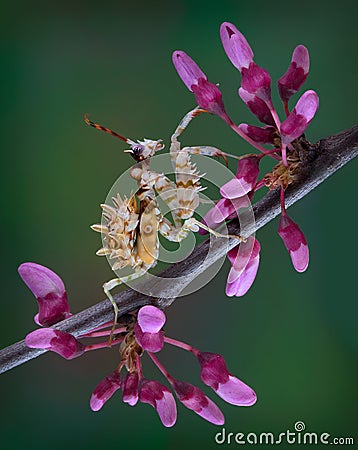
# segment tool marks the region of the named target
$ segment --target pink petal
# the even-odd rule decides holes
[[[319,105],[319,98],[316,92],[312,90],[309,90],[304,93],[298,101],[294,109],[295,109],[297,114],[304,116],[307,122],[311,121],[315,115]]]
[[[157,333],[143,332],[140,327],[138,323],[134,327],[135,336],[137,341],[142,348],[147,351],[153,353],[158,352],[163,349],[164,341],[162,330]]]
[[[238,270],[242,269],[246,266],[248,261],[257,257],[260,251],[260,244],[258,240],[252,236],[249,236],[246,241],[240,244],[229,251],[227,255],[232,265]]]
[[[162,422],[165,427],[170,427],[174,425],[176,421],[177,413],[176,405],[175,400],[173,396],[166,386],[162,385],[154,380],[144,380],[141,385],[139,393],[139,400],[143,403],[149,403],[156,409],[159,416]]]
[[[221,355],[209,352],[199,352],[197,356],[198,361],[201,367],[201,371],[200,375],[203,382],[207,385],[213,388],[214,390],[218,388],[218,385],[227,382],[229,378],[229,372],[228,372],[224,358]]]
[[[236,174],[236,178],[237,178],[246,182],[253,188],[257,181],[259,173],[259,165],[260,159],[256,156],[248,156],[241,158],[238,162],[238,166]]]
[[[301,135],[306,129],[316,113],[319,105],[319,99],[317,94],[311,90],[304,93],[298,101],[295,107],[283,123],[282,121],[280,132],[283,144],[288,144]]]
[[[252,389],[240,380],[228,372],[224,358],[221,355],[207,352],[199,352],[197,357],[201,368],[201,377],[204,383],[209,386],[222,398],[229,403],[236,405],[249,406],[256,402],[256,394]]]
[[[247,182],[243,178],[239,179],[235,177],[235,178],[231,180],[225,184],[220,188],[220,192],[223,197],[229,199],[233,199],[244,196],[245,195],[252,190],[252,184]]]
[[[215,392],[228,403],[238,406],[251,406],[256,402],[257,398],[256,394],[250,387],[234,376],[230,374],[228,381],[219,385]]]
[[[222,186],[220,190],[221,195],[226,198],[231,199],[241,197],[247,194],[255,187],[259,173],[259,160],[257,156],[248,156],[241,158],[238,162],[238,166],[235,178]]]
[[[294,50],[292,57],[292,63],[295,63],[297,68],[301,68],[305,74],[308,74],[310,65],[309,54],[308,49],[303,45],[298,45]]]
[[[304,272],[307,268],[309,263],[309,251],[307,243],[304,235],[298,225],[285,213],[281,215],[279,225],[278,232],[284,243],[284,244],[289,252],[293,265],[296,271],[300,272]]]
[[[41,265],[34,263],[24,263],[19,266],[18,271],[21,277],[25,283],[33,293],[37,297],[46,297],[49,293],[59,295],[57,296],[61,296],[65,293],[65,288],[63,282],[59,276],[51,270]]]
[[[246,39],[238,29],[232,24],[228,22],[224,22],[220,28],[220,34],[223,46],[226,53],[228,57],[234,66],[240,71],[241,71],[243,67],[248,67],[253,60],[254,55],[252,50]]]
[[[263,128],[242,123],[243,124],[239,124],[238,128],[249,137],[256,142],[266,144],[273,144],[275,138],[278,138],[278,134],[276,128],[269,126],[263,127]]]
[[[123,392],[123,402],[127,403],[131,406],[133,406],[137,403],[138,399],[138,386],[139,380],[138,373],[136,372],[131,372],[133,373],[128,373],[123,382],[122,390]]]
[[[251,62],[248,68],[243,68],[241,73],[242,77],[241,87],[248,92],[254,95],[263,100],[266,104],[271,105],[271,79],[269,73],[264,69],[257,65],[253,62]]]
[[[307,269],[309,262],[309,252],[308,245],[301,243],[300,247],[297,250],[289,252],[294,267],[297,272],[303,272]]]
[[[199,67],[185,52],[181,51],[174,51],[172,57],[173,63],[180,77],[190,91],[192,91],[192,86],[197,84],[200,78],[206,80],[206,76]]]
[[[157,400],[156,405],[156,409],[159,416],[162,422],[165,427],[172,427],[176,423],[177,413],[176,405],[175,400],[171,392],[169,390],[163,392],[163,398]]]
[[[39,308],[39,312],[34,319],[37,324],[44,326],[50,326],[70,316],[67,296],[63,282],[58,275],[46,267],[33,263],[24,263],[19,266],[18,270],[21,277],[25,283],[33,293],[37,299]]]
[[[34,331],[28,334],[25,339],[26,345],[30,348],[37,348],[49,350],[57,353],[66,359],[72,359],[82,355],[85,350],[85,346],[81,343],[72,335],[66,332],[49,328],[43,328]]]
[[[166,319],[164,312],[158,308],[154,306],[150,305],[146,305],[140,309],[138,313],[137,322],[141,328],[142,332],[150,332],[154,333],[159,332],[165,323]]]
[[[179,400],[189,409],[193,410],[197,414],[213,424],[220,425],[224,424],[224,416],[221,411],[214,402],[211,401],[200,389],[193,385],[175,380],[173,386],[177,395]]]
[[[250,261],[254,259],[258,256],[260,249],[260,244],[254,237],[250,236],[245,242],[230,250],[227,255],[232,265],[228,278],[228,283],[231,284],[235,281],[240,277]]]
[[[121,382],[120,373],[114,372],[108,376],[101,381],[96,387],[91,397],[90,402],[90,406],[93,411],[99,411],[102,407],[112,396],[121,386]]]
[[[298,45],[295,49],[293,53],[291,62],[289,67],[287,71],[278,81],[278,87],[280,96],[284,102],[288,101],[290,97],[298,91],[305,81],[307,77],[309,69],[309,54],[307,48],[302,45]]]
[[[210,228],[216,226],[224,221],[224,220],[233,216],[239,216],[239,209],[247,207],[250,205],[250,201],[247,196],[233,199],[220,199],[217,203],[204,217],[205,222]]]
[[[226,295],[230,297],[233,296],[241,297],[241,296],[245,295],[252,285],[255,279],[257,272],[260,258],[259,254],[257,256],[249,261],[244,270],[233,282],[227,282],[226,289]],[[232,273],[230,276],[231,279],[235,277]]]
[[[249,92],[241,87],[238,91],[240,97],[248,107],[250,110],[261,122],[271,126],[275,126],[275,123],[273,117],[269,108],[265,102],[255,94]]]
[[[198,105],[202,108],[213,114],[217,115],[230,125],[232,122],[228,116],[225,110],[224,104],[222,98],[222,94],[218,87],[214,84],[203,78],[198,79],[198,83],[192,86],[192,90],[195,95],[196,100]]]

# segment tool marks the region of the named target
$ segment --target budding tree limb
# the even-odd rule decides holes
[[[162,288],[162,294],[155,297],[150,297],[132,289],[128,289],[113,296],[119,308],[119,317],[138,308],[148,304],[152,304],[162,308],[168,307],[189,283],[227,253],[228,250],[239,243],[234,239],[215,238],[210,244],[210,238],[199,244],[188,258],[178,263],[173,264],[157,275],[169,280],[158,289],[154,289],[158,294]],[[358,154],[358,124],[350,129],[336,135],[329,137],[309,146],[307,155],[311,156],[304,165],[299,177],[285,192],[286,207],[290,206],[306,195],[351,160]],[[252,206],[255,218],[255,222],[241,220],[241,228],[238,220],[231,221],[227,227],[229,234],[239,234],[244,237],[248,237],[273,219],[280,213],[280,201],[279,188],[268,193]],[[57,324],[53,328],[68,332],[77,337],[113,319],[113,307],[107,299]],[[24,340],[0,350],[0,373],[4,372],[46,352],[46,350],[28,348]],[[187,280],[183,284],[183,277]],[[210,245],[210,254],[207,253]]]

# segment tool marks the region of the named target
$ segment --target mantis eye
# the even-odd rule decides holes
[[[133,156],[136,158],[141,156],[141,154],[143,151],[143,147],[140,145],[134,145],[136,146],[132,146],[131,148],[133,152]]]

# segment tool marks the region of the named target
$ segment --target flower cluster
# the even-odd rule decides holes
[[[69,308],[63,282],[58,276],[48,268],[32,263],[24,263],[19,268],[19,274],[38,300],[40,320],[35,321],[44,327],[29,333],[26,337],[27,347],[45,349],[55,352],[67,359],[74,359],[87,351],[119,345],[120,360],[118,366],[96,386],[90,400],[90,406],[93,411],[99,411],[116,391],[121,389],[123,402],[133,406],[139,401],[154,406],[163,425],[169,428],[175,424],[177,416],[176,402],[170,389],[157,381],[144,378],[141,357],[145,351],[168,382],[180,402],[206,420],[217,425],[224,424],[224,416],[218,406],[197,387],[187,382],[179,381],[169,374],[156,355],[166,343],[191,352],[196,358],[200,366],[200,374],[202,382],[212,388],[216,394],[230,404],[241,406],[252,406],[256,401],[256,394],[250,387],[229,372],[223,357],[218,354],[203,352],[187,344],[164,335],[163,328],[166,318],[163,311],[154,306],[144,306],[136,313],[130,315],[123,323],[119,323],[113,333],[112,322],[83,335],[79,338],[96,338],[105,337],[106,341],[88,345],[84,344],[70,333],[47,327],[69,315]],[[122,370],[126,370],[126,374],[122,376]],[[110,334],[112,338],[108,341]]]
[[[309,253],[306,240],[298,225],[286,213],[284,193],[286,189],[295,179],[301,165],[306,142],[303,134],[316,113],[319,104],[318,95],[312,90],[306,91],[299,99],[293,109],[289,111],[289,100],[301,87],[307,78],[309,67],[309,51],[302,45],[297,46],[294,50],[290,64],[286,72],[278,81],[278,89],[284,108],[286,118],[281,122],[271,99],[271,79],[269,73],[254,62],[254,53],[244,36],[233,24],[226,22],[221,25],[220,34],[224,49],[229,59],[241,74],[241,85],[238,91],[240,97],[250,110],[265,126],[260,127],[243,123],[236,125],[226,112],[220,90],[217,85],[210,82],[195,62],[184,51],[174,51],[173,56],[173,63],[179,75],[189,90],[194,93],[198,105],[207,111],[220,117],[239,135],[261,153],[245,155],[239,159],[236,177],[221,187],[220,192],[222,197],[204,218],[204,223],[215,229],[222,221],[237,217],[240,209],[248,205],[256,191],[265,186],[271,189],[281,188],[281,214],[278,231],[290,255],[294,268],[299,272],[305,271],[309,261]],[[226,290],[228,296],[243,296],[253,283],[258,268],[260,245],[256,239],[252,238],[227,253],[232,266],[229,274]],[[260,180],[260,162],[264,156],[270,157],[276,161],[275,167]]]

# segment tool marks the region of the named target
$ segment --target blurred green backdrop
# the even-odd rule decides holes
[[[291,5],[283,1],[254,1],[184,2],[3,2],[1,18],[1,169],[1,241],[2,257],[1,346],[5,346],[21,339],[35,327],[32,318],[36,311],[34,299],[17,275],[17,266],[23,261],[34,261],[52,268],[64,278],[74,313],[103,299],[101,284],[113,275],[105,260],[94,256],[101,240],[88,227],[100,219],[100,205],[116,177],[132,164],[121,143],[85,126],[82,115],[89,112],[95,120],[133,138],[168,138],[184,113],[193,107],[193,98],[180,81],[171,64],[171,51],[185,49],[203,68],[212,82],[220,82],[228,111],[236,121],[255,122],[235,93],[240,79],[222,50],[218,32],[221,21],[233,21],[246,36],[254,49],[257,63],[269,70],[275,82],[286,70],[293,48],[301,42],[310,49],[311,71],[306,86],[320,93],[321,107],[307,134],[312,142],[352,126],[357,120],[357,50],[356,2],[347,0],[333,6],[324,1],[302,1]],[[231,371],[255,387],[259,402],[252,408],[239,408],[217,401],[226,415],[226,430],[236,432],[292,430],[295,421],[304,420],[307,430],[357,438],[357,329],[356,260],[357,242],[354,232],[357,214],[354,190],[357,165],[355,160],[290,210],[290,214],[302,227],[310,244],[311,262],[308,272],[298,275],[292,268],[288,256],[276,232],[277,220],[258,232],[263,251],[257,281],[243,299],[227,299],[224,294],[228,264],[201,292],[179,299],[168,311],[167,333],[205,350],[223,353]],[[219,430],[180,406],[178,421],[174,429],[163,429],[154,410],[147,405],[126,406],[117,395],[98,413],[91,413],[87,402],[94,387],[116,365],[117,355],[115,348],[68,362],[50,353],[1,376],[1,432],[3,449],[35,448],[39,449],[149,448],[166,449],[216,448],[213,437]],[[215,117],[204,117],[194,123],[183,139],[185,144],[210,144],[232,152],[245,152],[249,149]],[[197,364],[181,352],[173,350],[162,355],[168,368],[178,378],[199,383]],[[160,377],[146,360],[145,369],[148,376]]]

